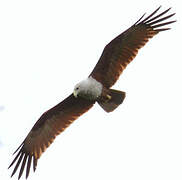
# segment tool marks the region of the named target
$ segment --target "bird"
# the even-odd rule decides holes
[[[34,173],[35,172],[38,160],[42,154],[50,145],[59,134],[65,130],[72,122],[92,108],[95,103],[99,104],[103,110],[109,113],[115,110],[122,103],[126,96],[125,92],[111,88],[116,82],[128,64],[134,59],[137,54],[139,49],[143,47],[151,38],[160,32],[171,29],[165,26],[173,23],[177,20],[172,20],[168,21],[168,19],[175,15],[175,13],[167,14],[171,8],[168,9],[159,13],[160,6],[145,18],[145,14],[135,23],[125,31],[119,35],[106,45],[99,59],[94,68],[86,79],[83,80],[74,86],[73,93],[66,98],[61,102],[41,115],[17,150],[13,154],[15,157],[9,166],[8,169],[14,165],[15,166],[11,175],[11,178],[17,171],[18,167],[20,167],[18,178],[19,180],[26,169],[26,177],[27,179],[32,165]]]

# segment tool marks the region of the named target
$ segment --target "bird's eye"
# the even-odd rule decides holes
[[[76,90],[80,89],[78,88],[77,86]]]

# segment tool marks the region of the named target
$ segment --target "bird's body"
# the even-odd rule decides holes
[[[98,81],[91,76],[88,77],[88,78],[82,81],[75,86],[73,93],[76,98],[79,97],[89,101],[94,101],[98,102],[101,107],[107,112],[110,112],[117,108],[123,101],[125,97],[125,92],[109,89],[104,86]]]
[[[46,149],[53,141],[58,134],[59,134],[75,120],[80,116],[86,112],[97,102],[106,112],[110,112],[117,108],[123,101],[125,97],[125,92],[112,89],[111,88],[115,83],[125,68],[134,58],[137,54],[139,49],[145,45],[150,38],[162,31],[168,30],[171,28],[164,28],[163,26],[176,22],[174,21],[163,22],[171,17],[175,14],[172,14],[162,17],[164,15],[170,10],[170,8],[163,12],[155,16],[154,16],[160,8],[159,6],[150,16],[143,19],[144,15],[133,25],[114,39],[108,44],[106,45],[100,58],[94,69],[87,78],[76,85],[72,94],[54,107],[42,114],[42,115],[35,124],[25,139],[16,151],[17,155],[9,166],[10,167],[16,162],[12,175],[13,176],[20,165],[20,170],[18,178],[20,178],[26,166],[26,179],[29,175],[31,164],[33,164],[33,170],[35,171],[38,159]]]

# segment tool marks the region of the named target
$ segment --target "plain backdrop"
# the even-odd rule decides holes
[[[159,180],[182,180],[182,117],[181,113],[182,101],[182,91],[181,80],[182,76],[181,51],[182,8],[180,0],[156,0],[148,1],[140,0],[136,1],[130,0],[126,1],[118,0],[94,0],[90,1],[82,0],[69,0],[65,1],[55,0],[0,0],[0,7],[0,139],[0,179],[9,180],[13,169],[6,170],[13,158],[12,154],[24,139],[42,113],[61,101],[71,93],[75,84],[89,75],[99,58],[105,45],[122,32],[128,28],[140,18],[146,11],[148,15],[155,10],[158,6],[162,5],[161,12],[172,6],[171,13],[177,12],[171,20],[178,20],[175,24],[168,25],[173,28],[167,32],[163,32],[155,37],[143,48],[139,52],[137,56],[124,72],[113,88],[121,90],[126,92],[126,98],[124,102],[118,109],[111,113],[106,113],[96,104],[92,109],[77,120],[56,139],[39,160],[36,173],[31,172],[29,179],[34,180],[46,179],[75,180]],[[17,175],[12,178],[17,180]]]

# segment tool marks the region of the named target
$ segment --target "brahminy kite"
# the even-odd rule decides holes
[[[21,177],[26,164],[26,179],[29,175],[31,164],[33,164],[33,170],[36,171],[37,162],[42,154],[53,141],[57,135],[61,133],[66,128],[75,120],[84,113],[88,111],[94,104],[96,101],[106,112],[110,112],[117,108],[123,101],[125,97],[125,92],[112,89],[110,89],[118,79],[120,75],[129,63],[134,59],[137,54],[139,49],[147,43],[149,39],[160,32],[171,29],[162,26],[168,25],[176,21],[165,21],[173,16],[175,13],[164,16],[171,8],[168,9],[161,13],[156,15],[160,8],[160,7],[147,17],[143,18],[145,14],[133,25],[128,29],[119,35],[108,44],[106,45],[98,62],[93,70],[86,80],[82,81],[76,85],[72,94],[54,107],[42,114],[42,115],[35,124],[25,139],[15,152],[16,156],[10,165],[9,168],[16,162],[14,169],[11,176],[13,176],[20,165],[20,170],[18,179]]]

